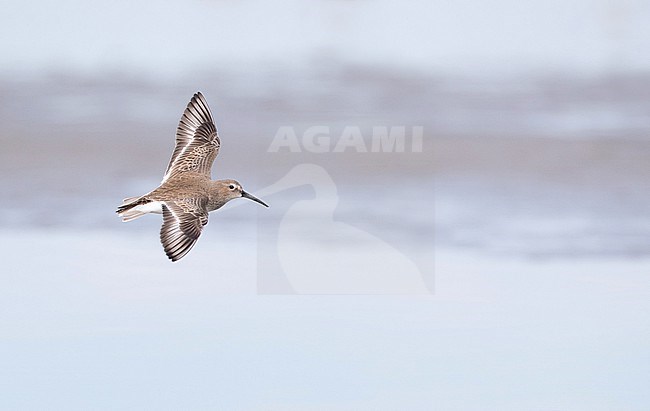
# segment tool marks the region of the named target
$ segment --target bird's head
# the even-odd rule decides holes
[[[258,198],[250,194],[244,190],[242,186],[238,181],[234,180],[221,180],[218,182],[220,185],[220,190],[224,195],[227,201],[241,197],[249,199],[258,203],[268,208],[268,205]]]

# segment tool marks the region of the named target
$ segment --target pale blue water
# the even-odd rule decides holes
[[[646,389],[648,324],[646,315],[650,292],[646,278],[650,261],[619,258],[546,260],[543,264],[505,256],[496,258],[439,247],[436,253],[436,292],[434,296],[256,296],[255,248],[246,237],[224,242],[220,234],[209,230],[183,264],[171,265],[161,257],[154,233],[102,231],[2,231],[0,242],[4,254],[1,329],[2,349],[2,407],[8,409],[144,409],[311,409],[523,409],[643,409],[648,400]]]

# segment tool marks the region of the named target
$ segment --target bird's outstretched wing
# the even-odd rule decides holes
[[[211,168],[220,148],[220,140],[207,101],[201,93],[197,92],[189,102],[181,118],[176,133],[176,144],[168,166],[162,181],[164,182],[172,176],[181,173],[190,171],[204,174],[209,177]]]
[[[208,213],[206,207],[207,199],[199,199],[197,198],[163,202],[163,222],[160,233],[160,239],[166,254],[173,262],[179,260],[189,252],[200,236],[202,229],[208,222]]]

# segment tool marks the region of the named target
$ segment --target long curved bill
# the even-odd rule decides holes
[[[242,191],[242,195],[240,195],[244,198],[246,198],[256,202],[268,208],[269,206],[261,200],[258,198],[244,191]]]

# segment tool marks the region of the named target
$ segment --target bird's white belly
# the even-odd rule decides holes
[[[140,212],[145,213],[151,213],[162,214],[162,203],[158,201],[152,201],[152,202],[134,207],[134,209]]]

